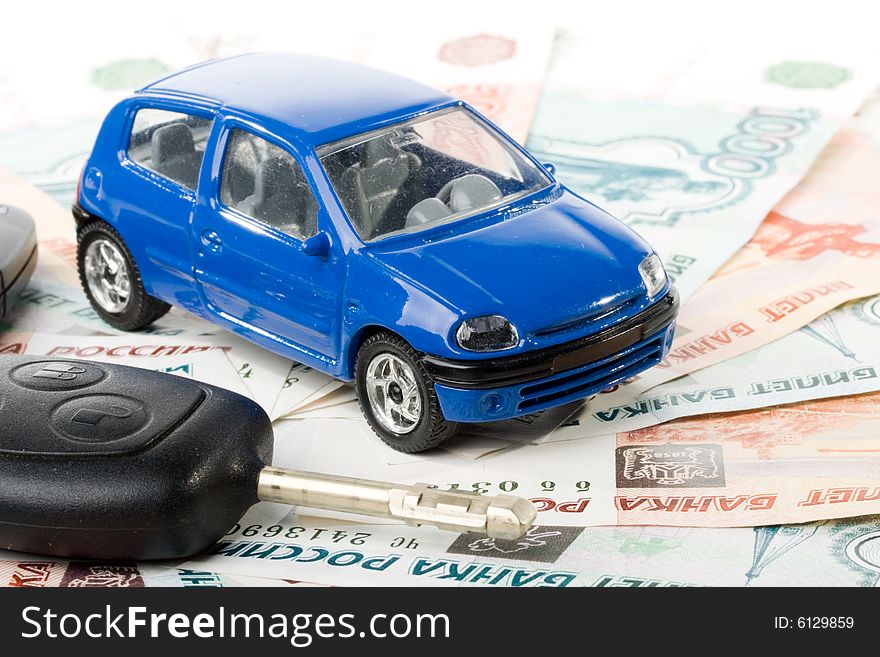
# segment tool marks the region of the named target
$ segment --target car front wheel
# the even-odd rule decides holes
[[[417,354],[410,345],[396,335],[382,332],[368,337],[360,347],[355,365],[357,397],[363,413],[374,432],[388,445],[398,451],[410,453],[425,451],[439,445],[457,432],[459,425],[444,418],[432,383],[421,365]]]

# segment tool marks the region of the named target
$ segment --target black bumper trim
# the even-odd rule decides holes
[[[93,217],[77,203],[73,203],[71,207],[71,211],[77,226],[84,222],[89,220]]]
[[[526,383],[585,366],[613,355],[630,347],[665,329],[675,320],[679,305],[679,297],[674,287],[670,287],[668,293],[656,303],[632,317],[595,334],[573,341],[525,353],[473,361],[445,359],[425,354],[421,359],[433,382],[468,389],[485,389]]]

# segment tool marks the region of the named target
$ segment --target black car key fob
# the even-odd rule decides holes
[[[0,357],[0,548],[74,556],[99,556],[110,559],[178,557],[205,548],[257,501],[257,479],[265,463],[271,463],[273,440],[271,422],[253,401],[220,388],[147,370],[91,362],[28,357]]]
[[[414,525],[429,524],[459,531],[477,531],[501,538],[517,538],[530,526],[536,511],[529,501],[511,496],[484,496],[358,479],[270,468],[274,436],[269,418],[257,404],[241,395],[210,385],[149,370],[95,362],[41,357],[0,356],[0,548],[69,557],[110,560],[180,559],[209,547],[227,532],[255,502],[264,500],[399,519]]]
[[[37,259],[37,246],[34,222],[28,214],[17,208],[0,204],[0,321],[7,315],[12,305],[25,288],[35,268]]]

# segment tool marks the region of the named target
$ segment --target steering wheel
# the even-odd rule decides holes
[[[452,190],[454,186],[463,176],[461,176],[452,179],[445,184],[434,197],[439,200],[448,206],[451,196]]]
[[[446,183],[434,197],[440,201],[454,213],[469,210],[489,204],[501,198],[502,194],[497,185],[485,175],[472,173],[460,176]]]

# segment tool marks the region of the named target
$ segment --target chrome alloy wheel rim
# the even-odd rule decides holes
[[[108,313],[117,314],[123,312],[128,304],[131,294],[131,277],[124,256],[116,245],[108,239],[98,238],[89,244],[86,251],[84,262],[86,280],[91,294],[100,307]]]
[[[366,375],[366,388],[372,411],[382,427],[396,434],[406,434],[415,429],[421,417],[422,401],[415,373],[411,367],[399,357],[389,353],[382,353],[373,358],[368,367]]]

